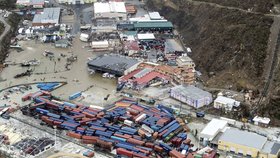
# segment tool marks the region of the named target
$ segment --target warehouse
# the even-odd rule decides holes
[[[206,126],[202,131],[200,134],[200,141],[202,141],[204,146],[208,145],[217,135],[220,132],[224,130],[228,127],[228,122],[224,120],[214,119],[212,119]]]
[[[135,59],[130,58],[128,57],[112,54],[108,55],[102,55],[88,62],[88,66],[89,68],[94,70],[97,71],[105,72],[119,76],[125,75],[132,71],[136,69],[137,67],[141,62]]]
[[[101,18],[102,19],[114,19],[122,21],[127,19],[127,14],[125,4],[124,2],[117,2],[111,1],[107,3],[99,2],[94,3],[94,17],[97,19]]]
[[[219,96],[215,99],[214,104],[214,108],[220,109],[220,108],[230,111],[235,107],[236,108],[240,106],[240,102],[237,101],[233,99],[222,96]]]
[[[173,29],[173,24],[171,22],[165,21],[167,22],[140,22],[134,23],[134,29],[137,31],[172,31]]]
[[[155,71],[151,68],[146,68],[142,69],[137,69],[128,74],[121,77],[118,80],[119,83],[125,83],[125,85],[126,87],[138,90],[142,89],[146,87],[155,83],[161,84],[165,84],[169,82],[170,80],[171,79],[167,76],[161,73]]]
[[[213,101],[211,93],[204,91],[194,86],[186,86],[181,85],[171,88],[170,96],[173,98],[178,100],[191,106],[195,108],[199,108],[205,106],[203,105],[208,105]]]
[[[46,26],[50,25],[59,24],[60,18],[60,8],[44,8],[43,13],[41,14],[36,14],[33,19],[32,24],[32,26]]]
[[[258,157],[259,153],[267,142],[267,138],[263,136],[253,133],[246,131],[242,131],[238,129],[232,128],[228,129],[221,135],[221,136],[218,141],[218,149],[225,151],[226,151],[245,156],[255,157]]]

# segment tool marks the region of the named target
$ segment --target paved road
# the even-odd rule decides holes
[[[5,28],[4,32],[0,35],[0,43],[2,40],[9,31],[11,27],[10,26],[5,20],[2,13],[1,15],[0,13],[0,21],[4,24]]]

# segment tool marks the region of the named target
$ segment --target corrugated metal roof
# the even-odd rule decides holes
[[[137,22],[139,23],[134,23],[134,27],[137,28],[173,28],[173,24],[170,22]]]
[[[220,138],[219,141],[223,141],[228,142],[235,144],[244,145],[242,146],[250,147],[261,150],[264,146],[267,140],[267,138],[263,136],[259,135],[258,134],[246,131],[242,131],[238,129],[234,128],[228,128]]]
[[[173,86],[172,91],[175,91],[183,95],[184,96],[185,96],[194,100],[198,100],[206,97],[211,97],[212,99],[212,94],[208,92],[191,85],[190,86],[186,86],[180,85],[175,87],[174,88]]]
[[[33,23],[54,23],[58,24],[59,22],[60,12],[60,8],[44,8],[44,10],[42,14],[36,14],[33,19]]]
[[[267,141],[262,150],[262,152],[275,155],[279,152],[280,148],[280,143],[269,141]]]
[[[151,72],[153,70],[150,68],[146,68],[140,71],[136,74],[132,77],[139,78],[140,78]]]
[[[138,84],[148,83],[150,81],[156,78],[157,77],[161,78],[168,79],[168,77],[160,73],[154,71],[152,72],[151,72],[144,76],[145,77],[138,78],[135,80],[137,83]]]
[[[90,61],[89,62],[88,64],[93,66],[102,67],[106,68],[111,70],[124,72],[124,71],[138,63],[139,63],[139,61],[135,59],[127,57],[114,54],[109,54],[111,55],[102,55]]]

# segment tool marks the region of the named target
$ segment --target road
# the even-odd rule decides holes
[[[3,38],[7,35],[11,28],[11,27],[5,20],[3,16],[5,14],[0,14],[0,21],[4,24],[5,28],[4,31],[0,36],[0,42],[1,42]]]

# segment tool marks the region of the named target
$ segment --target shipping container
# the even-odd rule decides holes
[[[73,100],[81,96],[83,94],[81,92],[77,92],[69,96],[69,100]]]
[[[82,135],[77,133],[71,132],[67,132],[67,135],[73,138],[80,139],[82,138]]]
[[[160,153],[161,153],[165,150],[163,148],[157,145],[155,145],[154,148],[154,150]]]
[[[117,148],[116,152],[118,156],[119,155],[128,157],[132,157],[133,155],[133,153],[132,152],[127,150],[123,148]]]
[[[178,158],[183,158],[187,157],[176,150],[174,149],[170,151],[169,154],[171,157]]]
[[[132,125],[133,127],[134,122],[133,122],[129,120],[124,120],[124,124],[131,127]]]
[[[126,140],[128,141],[127,142],[137,145],[143,146],[145,143],[146,142],[135,139],[131,138],[130,138]]]
[[[74,104],[68,102],[64,102],[63,105],[66,106],[73,108],[77,108],[77,106],[78,105]]]
[[[120,142],[126,142],[126,139],[124,138],[119,137],[115,136],[111,136],[111,139],[116,140]]]

